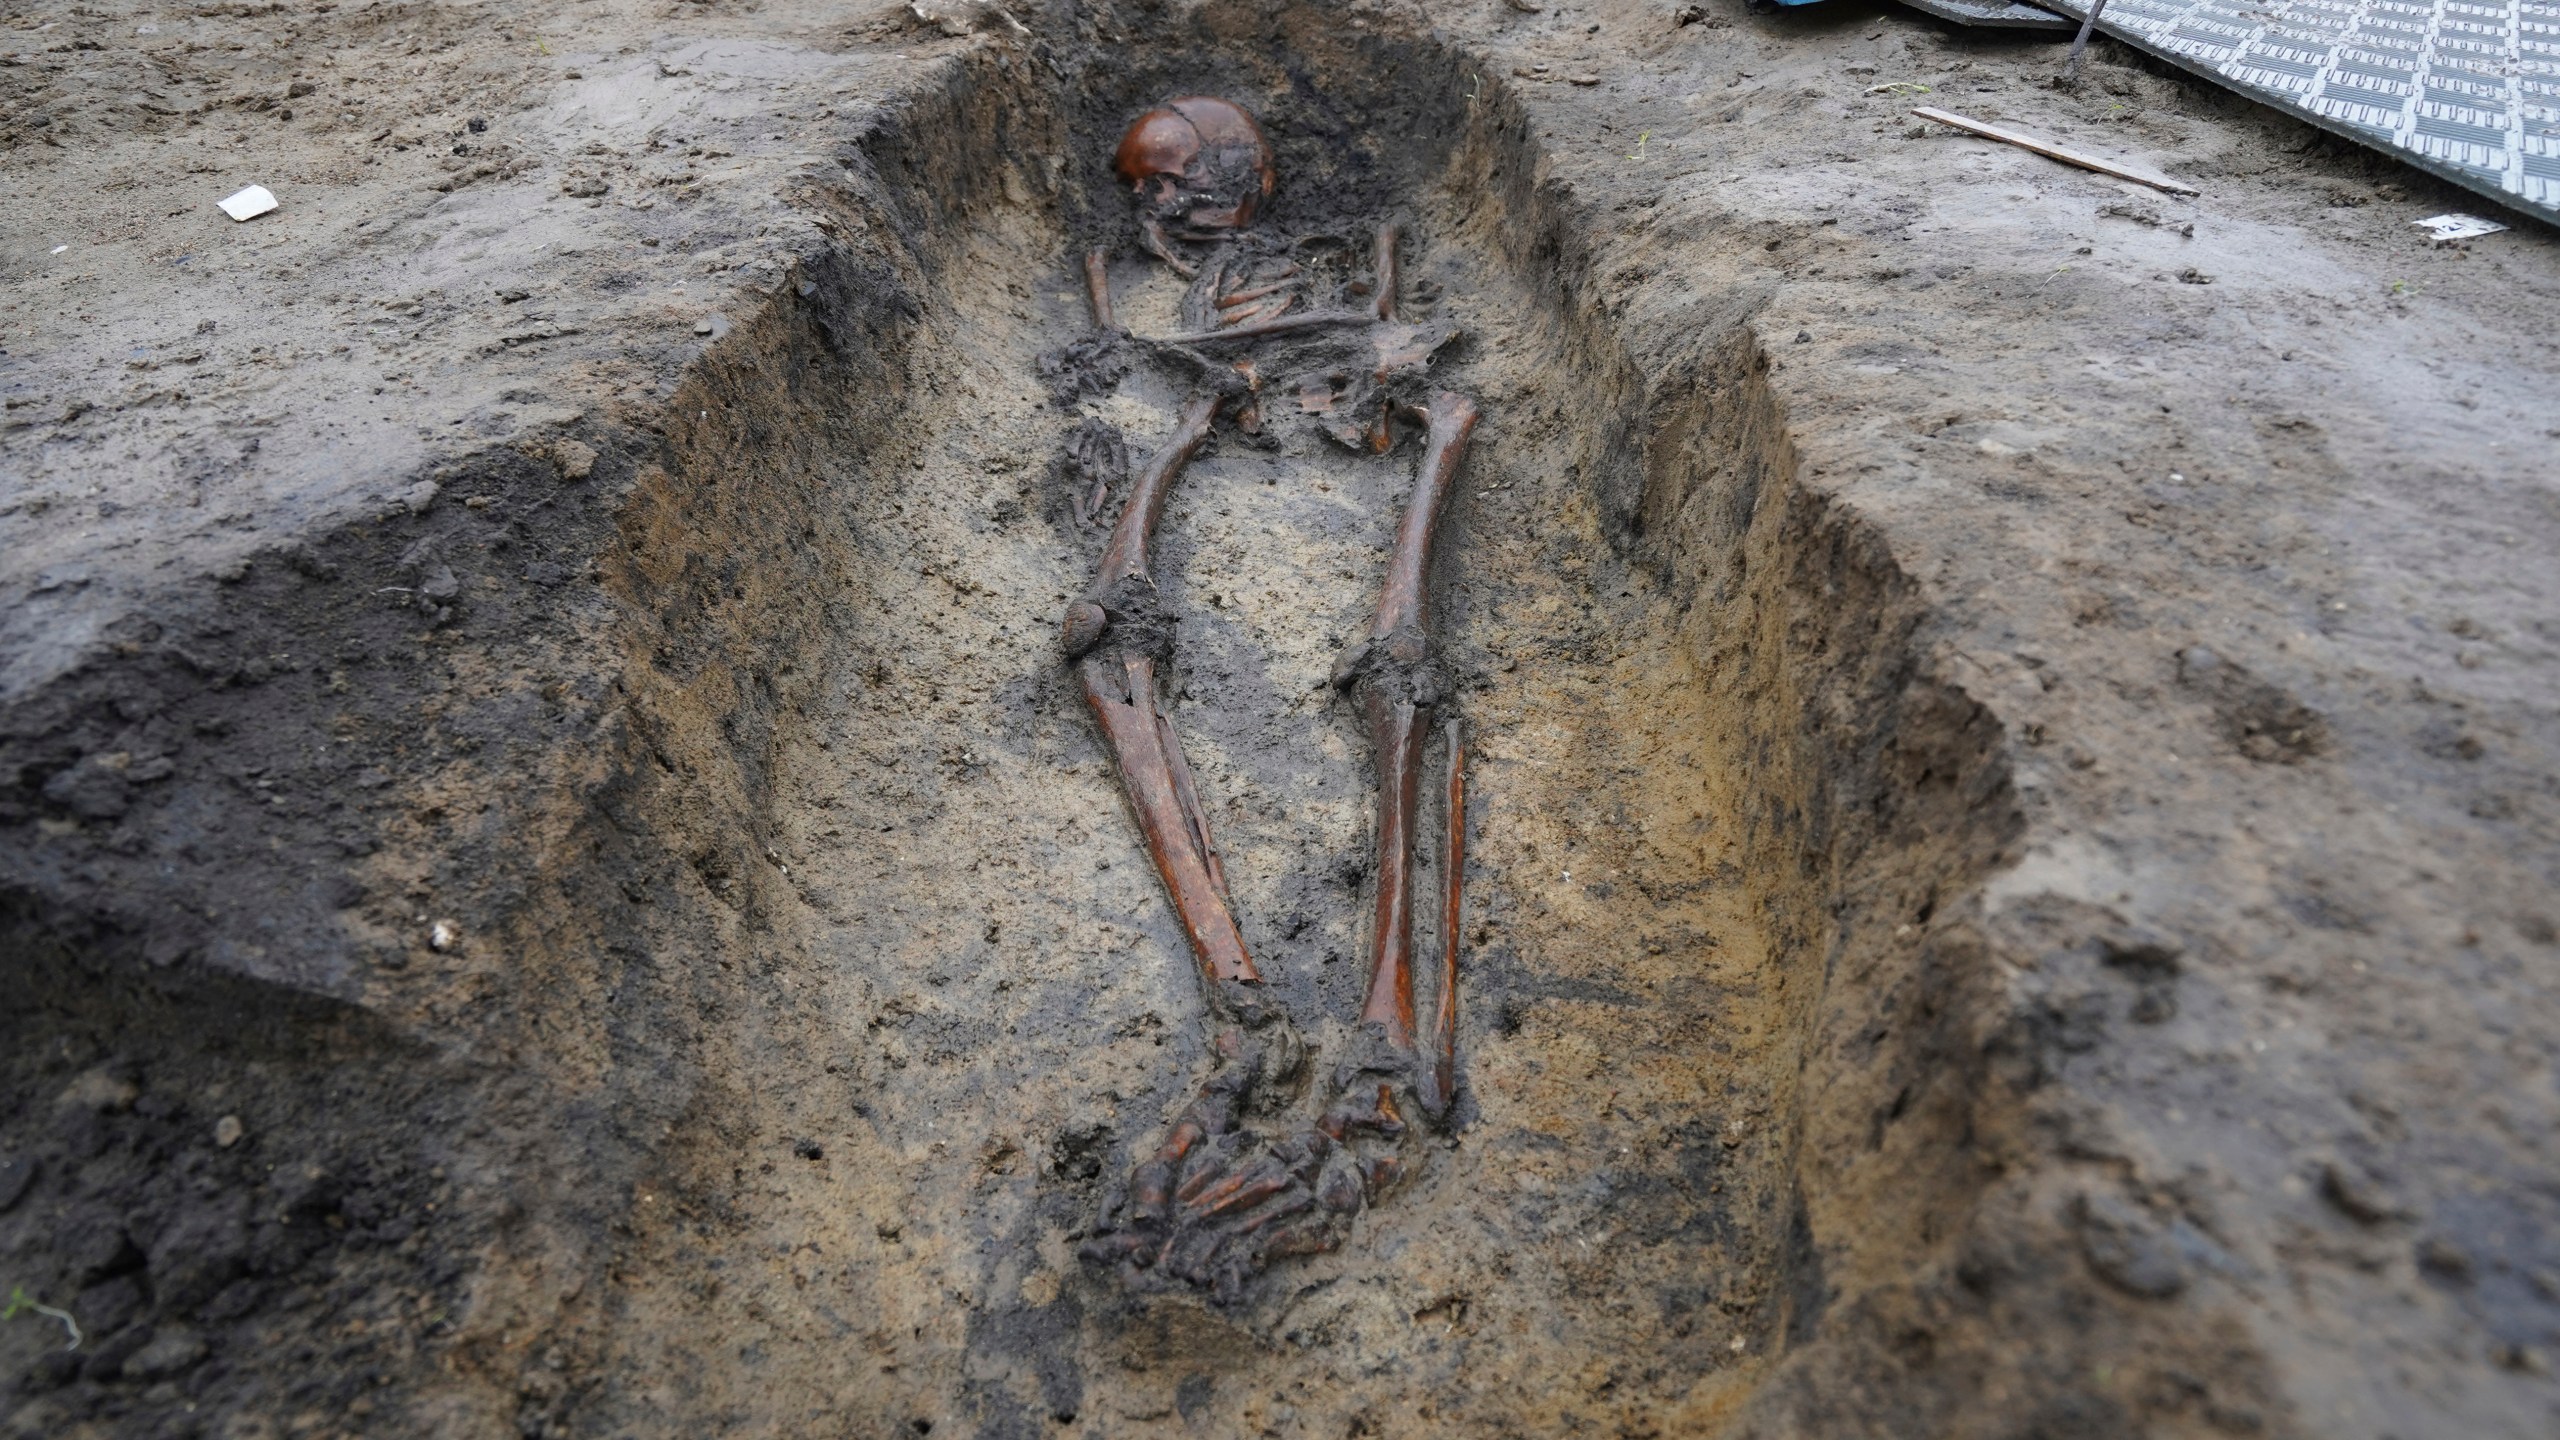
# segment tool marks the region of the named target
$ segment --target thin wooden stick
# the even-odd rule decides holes
[[[2015,131],[1973,118],[1930,107],[1915,107],[1912,113],[1922,118],[2020,147],[2072,165],[2180,195],[2200,194],[2194,187],[2112,161],[2091,156]]]

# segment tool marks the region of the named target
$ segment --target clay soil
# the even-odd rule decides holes
[[[771,4],[22,6],[0,40],[0,1084],[0,1422],[9,1436],[698,1435],[2548,1436],[2560,1422],[2560,669],[2560,239],[2535,223],[2440,247],[2407,222],[2482,202],[2100,41],[2079,89],[2055,87],[2060,48],[1870,5],[1151,3],[907,8]],[[1461,332],[1435,373],[1485,410],[1431,581],[1472,762],[1457,1108],[1335,1253],[1279,1260],[1238,1298],[1130,1288],[1078,1255],[1104,1198],[1217,1063],[1194,965],[1057,643],[1100,550],[1060,456],[1079,423],[1111,424],[1143,459],[1197,379],[1160,358],[1087,395],[1056,391],[1042,362],[1090,329],[1076,257],[1109,246],[1123,324],[1173,331],[1180,285],[1138,249],[1109,148],[1148,103],[1199,90],[1251,106],[1280,155],[1270,224],[1295,235],[1407,227],[1406,305]],[[1226,428],[1179,482],[1160,540],[1180,648],[1167,694],[1221,842],[1246,940],[1323,1061],[1346,1052],[1365,972],[1374,803],[1363,727],[1326,678],[1365,625],[1419,444],[1375,456],[1280,423],[1261,439]],[[2179,176],[2201,195],[2154,192],[1912,120],[1913,102],[2008,122]],[[255,182],[282,206],[237,225],[211,202]]]

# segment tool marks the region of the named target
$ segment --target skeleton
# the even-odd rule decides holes
[[[1464,743],[1429,628],[1426,581],[1435,533],[1479,413],[1467,398],[1429,386],[1428,364],[1455,332],[1398,318],[1397,228],[1376,230],[1367,277],[1339,285],[1348,303],[1314,304],[1319,253],[1338,239],[1276,237],[1253,223],[1276,183],[1271,150],[1253,116],[1226,100],[1186,96],[1140,116],[1121,141],[1114,166],[1135,192],[1143,248],[1186,280],[1181,334],[1143,341],[1117,330],[1104,251],[1083,258],[1097,335],[1076,363],[1089,365],[1115,345],[1135,348],[1200,376],[1203,389],[1183,405],[1173,433],[1131,480],[1091,589],[1066,612],[1061,644],[1114,759],[1147,846],[1203,973],[1216,1067],[1155,1149],[1105,1201],[1083,1253],[1138,1287],[1188,1287],[1232,1303],[1271,1260],[1338,1248],[1354,1216],[1396,1184],[1421,1133],[1447,1124],[1455,1094],[1456,992],[1464,846]],[[1264,374],[1289,372],[1297,413],[1343,444],[1374,454],[1393,449],[1399,422],[1421,427],[1425,446],[1367,636],[1337,667],[1333,682],[1358,703],[1372,748],[1379,795],[1370,968],[1358,1029],[1333,1067],[1318,1118],[1295,1129],[1278,1119],[1298,1096],[1310,1057],[1297,1028],[1267,993],[1239,932],[1219,847],[1156,682],[1171,660],[1175,623],[1150,571],[1149,542],[1175,481],[1223,416],[1249,438],[1262,432]],[[1436,721],[1444,755],[1437,1011],[1427,1029],[1416,1028],[1414,917],[1420,786]],[[1079,521],[1095,516],[1126,459],[1110,429],[1089,421],[1072,437],[1064,464]]]

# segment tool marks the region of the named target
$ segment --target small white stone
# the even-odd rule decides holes
[[[452,949],[459,940],[458,930],[451,922],[439,920],[432,925],[429,937],[429,943],[432,949],[440,952]]]
[[[233,1148],[244,1136],[245,1132],[243,1124],[236,1115],[224,1115],[217,1120],[213,1133],[216,1145],[223,1149]]]

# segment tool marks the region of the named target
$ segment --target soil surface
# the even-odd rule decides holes
[[[0,41],[0,819],[0,1385],[6,1435],[2548,1435],[2560,1424],[2560,569],[2560,238],[2535,225],[2441,246],[2407,222],[2482,202],[2099,40],[2080,88],[2057,88],[2061,48],[1863,4],[1158,4],[769,4],[21,6]],[[1169,432],[1194,375],[1145,350],[1115,387],[1058,395],[1042,360],[1090,331],[1078,257],[1107,246],[1123,325],[1172,332],[1181,286],[1140,249],[1109,151],[1139,110],[1191,91],[1252,107],[1280,156],[1269,226],[1297,235],[1407,226],[1407,305],[1461,333],[1433,374],[1484,407],[1432,585],[1472,759],[1455,1118],[1332,1253],[1277,1261],[1239,1298],[1133,1291],[1078,1255],[1105,1198],[1216,1065],[1196,968],[1057,642],[1101,548],[1061,457],[1080,424],[1114,425],[1138,460]],[[1179,646],[1166,696],[1220,841],[1247,943],[1324,1064],[1346,1052],[1365,974],[1374,803],[1364,728],[1325,680],[1366,623],[1419,445],[1363,455],[1299,425],[1224,427],[1176,487],[1159,545]],[[2174,197],[1911,118],[1919,103],[2015,125],[2197,186]],[[254,183],[280,208],[235,224],[213,202]]]

